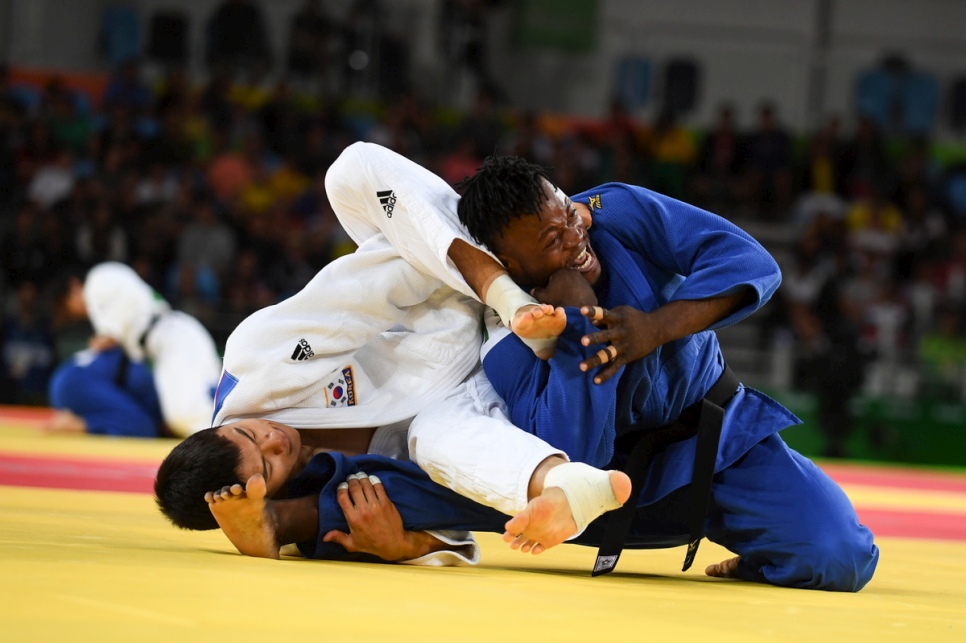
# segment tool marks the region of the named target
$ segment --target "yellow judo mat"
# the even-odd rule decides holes
[[[26,487],[15,481],[37,475],[37,462],[52,457],[60,474],[79,464],[96,463],[108,477],[113,463],[154,468],[175,442],[41,434],[30,417],[13,419],[0,415],[0,444],[5,484],[0,486],[0,641],[487,641],[959,641],[966,641],[966,541],[878,536],[881,558],[875,578],[858,594],[796,590],[704,577],[703,567],[731,555],[705,540],[690,572],[679,572],[684,549],[624,552],[616,572],[596,579],[588,575],[596,550],[567,544],[535,557],[510,551],[496,534],[478,534],[484,558],[478,567],[434,568],[314,561],[292,558],[275,561],[242,557],[220,532],[182,532],[167,524],[148,493]],[[966,492],[913,489],[883,492],[869,485],[843,485],[858,507],[908,509],[911,521],[922,508],[949,519],[953,525],[966,525]]]

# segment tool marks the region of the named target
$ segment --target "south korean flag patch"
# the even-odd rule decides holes
[[[347,365],[346,367],[333,373],[330,380],[324,383],[324,391],[326,398],[326,408],[337,408],[357,405],[354,385],[355,381],[351,365]]]

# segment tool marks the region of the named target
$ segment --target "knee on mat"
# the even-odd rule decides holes
[[[70,362],[67,362],[58,367],[51,377],[48,387],[48,397],[52,407],[62,409],[75,409],[78,402],[84,399],[90,382],[89,375],[86,370]]]
[[[779,584],[803,588],[831,591],[856,592],[862,589],[872,578],[878,561],[879,551],[873,540],[871,532],[863,526],[857,525],[848,530],[830,529],[803,547],[796,557],[798,564],[792,564],[789,577]]]

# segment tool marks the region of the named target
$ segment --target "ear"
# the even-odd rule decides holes
[[[495,255],[504,266],[510,276],[516,280],[516,276],[521,274],[521,266],[519,262],[511,256],[498,252],[494,252]]]

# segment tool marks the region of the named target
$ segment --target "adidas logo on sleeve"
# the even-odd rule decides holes
[[[299,340],[299,342],[296,346],[290,358],[295,361],[301,361],[306,360],[314,356],[314,352],[308,342],[304,338]]]
[[[377,196],[387,217],[388,218],[392,218],[393,212],[397,199],[393,191],[391,190],[387,190],[383,191],[377,191]]]

